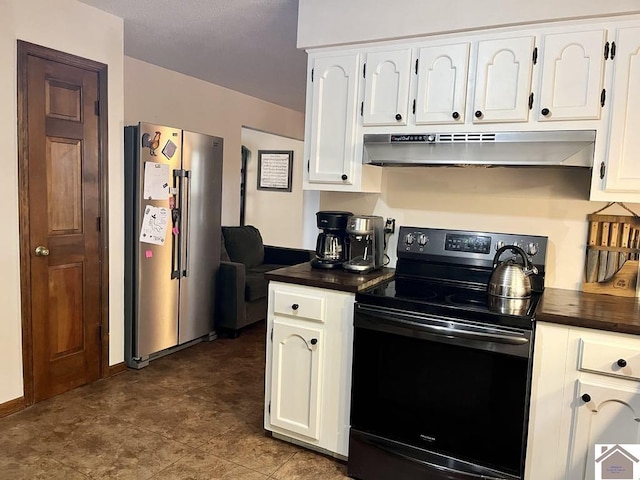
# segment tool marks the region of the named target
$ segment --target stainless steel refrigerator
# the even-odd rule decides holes
[[[125,361],[130,368],[142,368],[152,360],[201,339],[214,338],[215,277],[219,267],[221,234],[220,225],[223,139],[170,127],[141,123],[125,127]]]

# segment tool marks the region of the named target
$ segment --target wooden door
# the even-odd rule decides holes
[[[321,408],[321,370],[320,359],[324,343],[321,329],[282,323],[276,316],[273,326],[271,375],[271,391],[270,420],[272,425],[318,440]]]
[[[21,222],[23,321],[25,372],[25,392],[27,403],[37,402],[100,378],[103,365],[102,337],[104,297],[103,287],[102,228],[103,194],[101,189],[104,172],[100,165],[99,73],[93,64],[88,69],[76,58],[20,42],[19,116],[20,130],[20,177],[23,188],[20,205]]]
[[[389,125],[406,125],[408,114],[409,88],[411,76],[411,50],[406,48],[400,50],[377,52],[367,54],[365,73],[365,92],[362,124],[366,126]]]

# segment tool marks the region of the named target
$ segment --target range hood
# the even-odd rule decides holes
[[[556,131],[476,133],[378,134],[364,134],[364,144],[363,163],[377,165],[418,166],[496,166],[523,167],[530,166],[592,167],[596,132],[592,130],[568,131]]]

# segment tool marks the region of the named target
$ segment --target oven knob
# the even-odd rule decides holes
[[[496,251],[502,248],[506,245],[504,241],[498,241],[495,246]]]
[[[534,256],[538,253],[539,249],[539,247],[537,243],[528,243],[527,248],[527,253],[532,256]]]
[[[413,234],[414,233],[407,233],[404,240],[406,245],[412,245],[414,242],[415,238]]]
[[[429,239],[428,239],[427,235],[423,234],[420,234],[418,237],[418,242],[419,246],[423,247],[427,244]]]

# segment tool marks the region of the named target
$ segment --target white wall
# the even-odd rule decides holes
[[[306,164],[303,157],[303,142],[243,127],[241,141],[252,152],[247,165],[245,223],[256,226],[260,231],[265,244],[297,248],[315,249],[315,238],[318,233],[314,223],[310,224],[307,218],[314,218],[319,204],[319,192],[302,191],[303,168]],[[292,192],[257,190],[258,166],[258,150],[270,150],[293,151]]]
[[[125,120],[127,124],[135,124],[141,121],[177,127],[196,132],[215,135],[224,138],[222,221],[223,225],[239,225],[241,150],[241,135],[243,126],[295,139],[302,139],[304,135],[304,114],[222,87],[125,56],[124,64],[125,74]]]
[[[123,94],[123,20],[72,0],[59,0],[52,2],[37,0],[0,0],[0,11],[2,15],[2,27],[0,31],[0,56],[3,60],[3,67],[0,71],[0,129],[3,133],[3,153],[0,157],[0,168],[6,181],[3,185],[3,224],[5,232],[0,238],[0,304],[2,308],[0,319],[0,403],[21,397],[23,393],[20,287],[17,150],[17,40],[19,39],[108,64],[109,172],[109,206],[110,228],[109,235],[110,307],[110,365],[123,360],[123,290],[122,208]]]
[[[587,235],[587,215],[603,207],[606,203],[588,201],[590,170],[558,169],[538,169],[472,168],[386,167],[383,172],[383,194],[322,193],[321,198],[321,209],[351,210],[357,214],[370,214],[396,218],[396,226],[411,226],[541,235],[549,237],[546,286],[579,290],[582,282]],[[390,237],[387,252],[395,266],[398,236],[397,232]],[[614,214],[629,215],[627,211],[616,205],[605,212]],[[640,204],[627,204],[629,208],[640,214]]]
[[[630,13],[640,13],[640,2],[636,0],[545,0],[529,1],[507,0],[450,0],[439,3],[421,0],[405,0],[398,2],[374,0],[299,0],[297,44],[299,48],[304,48],[435,34],[450,31],[461,31],[499,26],[543,22],[560,19],[597,17]]]

